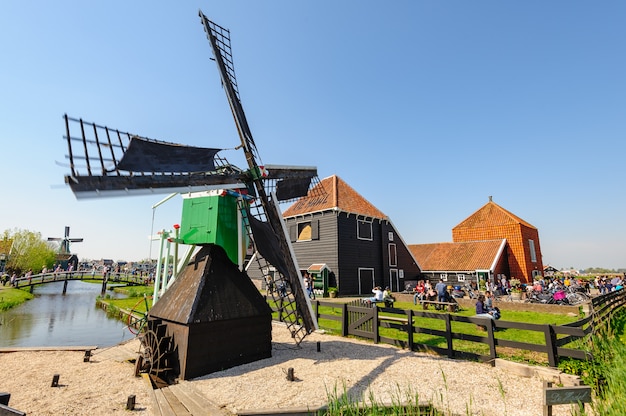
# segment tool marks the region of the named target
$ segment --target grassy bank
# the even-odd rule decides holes
[[[34,298],[34,295],[28,292],[23,290],[17,289],[7,286],[0,286],[0,311],[4,311],[8,310],[25,302],[30,299]]]

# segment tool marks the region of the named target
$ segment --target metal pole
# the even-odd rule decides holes
[[[163,247],[166,233],[164,229],[161,232],[160,245],[159,256],[157,260],[157,265],[155,275],[154,287],[153,296],[153,305],[158,301],[161,275],[161,269],[163,254]]]

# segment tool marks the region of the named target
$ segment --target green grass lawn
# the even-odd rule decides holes
[[[114,299],[106,295],[100,299],[119,309],[123,309],[140,313],[145,313],[152,305],[153,286],[126,286],[124,287],[116,287],[113,291],[126,294],[129,297],[121,299]]]
[[[34,298],[34,295],[25,290],[17,289],[7,286],[0,286],[0,311],[5,311],[14,307],[30,299]]]

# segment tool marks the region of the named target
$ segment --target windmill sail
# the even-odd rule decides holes
[[[220,149],[195,147],[154,140],[93,123],[65,116],[66,138],[71,174],[66,175],[65,180],[78,199],[107,196],[120,196],[162,193],[199,191],[220,188],[244,188],[248,175],[218,156]]]
[[[221,79],[241,141],[256,193],[258,197],[256,205],[252,207],[251,213],[256,219],[252,234],[259,252],[260,234],[275,244],[274,250],[265,248],[266,252],[273,251],[272,255],[266,258],[279,272],[278,276],[266,274],[269,287],[280,287],[281,291],[270,291],[273,296],[278,296],[283,307],[279,312],[283,320],[287,322],[294,338],[300,339],[318,327],[308,298],[305,294],[299,270],[288,239],[285,232],[283,221],[276,204],[268,199],[259,162],[260,158],[240,100],[235,74],[230,42],[230,34],[228,30],[211,21],[200,10],[199,15],[211,46]],[[291,180],[296,180],[291,186],[287,186],[281,192],[289,196],[302,192],[306,175],[298,181],[295,176]],[[260,227],[269,231],[260,233]]]
[[[127,149],[119,163],[117,164],[116,169],[132,172],[174,172],[178,173],[215,171],[215,167],[214,160],[215,156],[220,149],[204,148],[166,143],[157,142],[144,139],[137,136],[133,136]]]

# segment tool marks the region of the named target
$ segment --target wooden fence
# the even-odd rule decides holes
[[[588,316],[578,321],[564,325],[538,324],[514,322],[484,318],[461,316],[450,313],[441,313],[390,308],[368,307],[357,302],[353,304],[314,300],[312,304],[318,320],[340,321],[342,336],[354,336],[371,340],[375,343],[385,343],[415,351],[430,351],[452,358],[473,359],[494,364],[499,349],[515,350],[534,353],[546,357],[550,367],[557,367],[560,358],[569,357],[582,360],[592,357],[585,346],[589,335],[608,325],[612,313],[626,303],[626,290],[620,290],[593,299],[589,307]],[[506,339],[501,335],[505,329],[513,329],[542,333],[543,343],[536,343]],[[415,341],[415,334],[425,334],[434,339],[445,340],[445,347]],[[486,333],[477,335],[468,329],[474,325],[486,327]],[[334,313],[320,313],[320,307],[330,308]],[[476,344],[476,348],[467,348],[467,342]],[[460,350],[459,341],[464,341],[465,347]],[[432,320],[439,322],[433,326]]]

